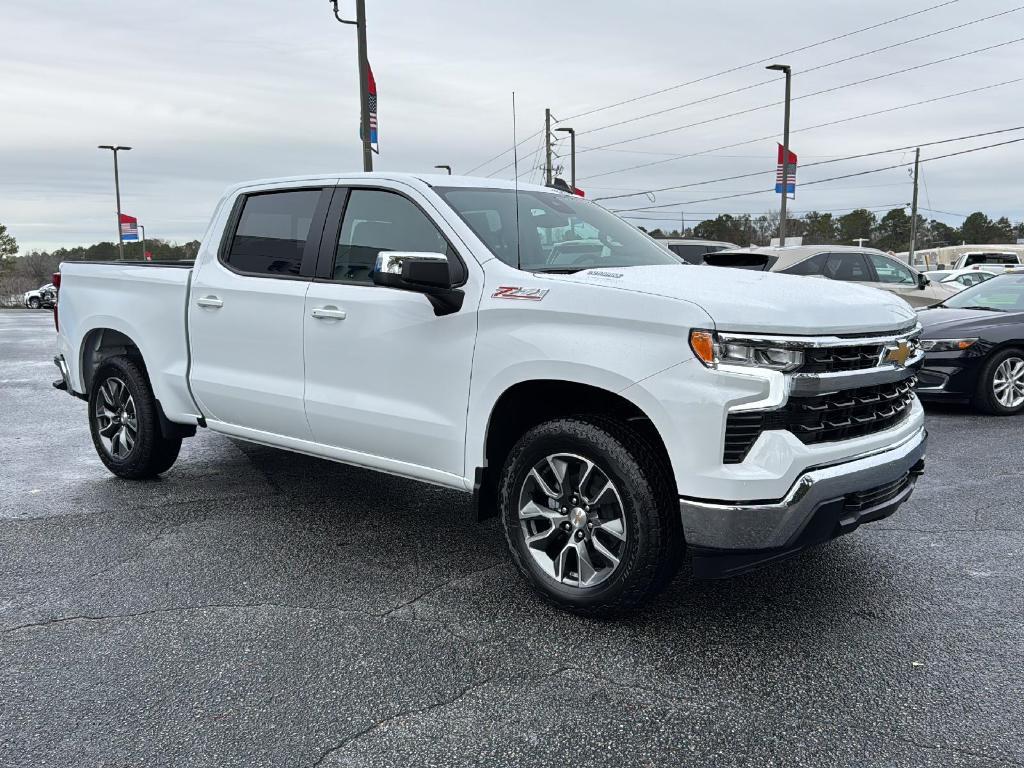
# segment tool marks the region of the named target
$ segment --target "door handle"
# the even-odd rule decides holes
[[[223,301],[217,297],[211,295],[209,296],[201,297],[196,300],[197,306],[212,308],[221,308],[223,305]]]
[[[329,319],[344,320],[347,316],[345,311],[340,309],[335,306],[328,305],[323,307],[316,307],[311,310],[311,316],[317,319]]]

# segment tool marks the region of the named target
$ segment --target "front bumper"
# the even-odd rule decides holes
[[[689,498],[680,498],[680,509],[685,537],[692,551],[695,576],[709,578],[730,576],[785,557],[853,530],[861,524],[888,517],[911,496],[917,478],[923,471],[928,433],[922,428],[899,444],[836,464],[811,468],[801,474],[782,499],[738,502]]]

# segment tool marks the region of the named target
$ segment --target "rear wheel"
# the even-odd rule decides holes
[[[507,540],[517,566],[541,595],[560,607],[585,614],[613,614],[640,604],[668,583],[678,567],[684,546],[674,496],[665,468],[648,445],[624,425],[605,420],[574,418],[545,422],[526,433],[512,449],[501,477],[500,501]]]
[[[29,307],[33,309],[38,309],[41,305],[39,298],[35,297],[31,297],[28,303]]]
[[[974,404],[978,409],[996,415],[1011,415],[1019,413],[1024,409],[1024,351],[1014,348],[1001,351],[993,355],[980,372]]]
[[[128,479],[138,479],[152,477],[169,469],[177,458],[181,442],[181,437],[167,438],[161,433],[157,405],[146,376],[136,361],[124,356],[118,356],[106,361],[95,374],[89,399],[90,431],[99,457],[112,473]]]

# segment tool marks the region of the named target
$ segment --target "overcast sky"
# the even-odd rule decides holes
[[[180,0],[158,3],[92,0],[52,3],[0,0],[5,35],[0,54],[0,217],[25,250],[116,239],[111,156],[95,145],[116,142],[134,147],[121,160],[122,206],[144,224],[149,236],[181,241],[199,237],[223,188],[243,179],[360,168],[355,28],[335,23],[327,0]],[[464,173],[512,144],[510,92],[516,90],[520,140],[540,130],[545,106],[579,133],[578,183],[591,198],[760,171],[760,177],[725,182],[605,203],[620,209],[689,201],[767,188],[774,184],[775,138],[628,171],[606,172],[781,133],[782,108],[775,106],[651,137],[645,135],[776,102],[783,94],[782,78],[755,65],[611,109],[568,119],[583,112],[713,74],[937,4],[942,0],[792,0],[784,4],[738,0],[709,4],[657,1],[368,0],[369,52],[378,86],[382,170],[423,171],[445,162]],[[1024,77],[1022,42],[816,96],[806,94],[1024,37],[1024,10],[805,74],[801,71],[1015,8],[1015,0],[961,0],[921,15],[784,57],[793,68],[793,146],[802,163],[1024,125],[1024,81],[865,119],[803,131],[806,127]],[[924,164],[921,206],[954,214],[980,211],[1022,219],[1023,143]],[[904,204],[912,197],[908,171],[904,168],[800,189],[791,210],[836,210]],[[777,207],[777,195],[763,194],[683,206],[689,224],[710,212],[763,212]],[[910,152],[800,169],[801,182],[913,160]],[[922,158],[1024,136],[1023,131],[922,149]],[[538,144],[539,136],[521,147],[520,171],[527,180]],[[511,178],[510,153],[476,171]],[[601,131],[586,131],[698,100],[706,101]],[[679,205],[657,215],[670,225],[679,220]],[[764,86],[705,100],[768,79]],[[960,217],[924,212],[955,225]]]

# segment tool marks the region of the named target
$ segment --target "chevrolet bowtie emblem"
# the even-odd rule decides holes
[[[907,342],[903,341],[894,346],[887,346],[882,363],[892,363],[899,367],[905,367],[907,361],[911,355],[910,347]]]

